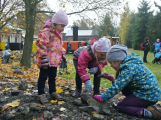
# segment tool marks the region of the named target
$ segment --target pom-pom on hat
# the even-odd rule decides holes
[[[60,10],[54,14],[52,18],[51,22],[57,24],[62,24],[66,26],[68,25],[68,19],[67,14],[62,10]]]
[[[97,43],[95,49],[97,52],[107,52],[111,47],[111,43],[110,39],[104,38],[100,38]]]

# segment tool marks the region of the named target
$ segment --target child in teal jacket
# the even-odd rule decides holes
[[[115,45],[111,47],[111,48],[107,53],[106,57],[108,61],[111,65],[116,71],[116,78],[114,84],[109,88],[108,88],[106,92],[101,95],[95,95],[94,98],[99,101],[101,102],[108,101],[117,94],[121,91],[126,97],[116,105],[119,111],[132,115],[139,116],[137,117],[142,117],[151,118],[159,120],[161,119],[161,111],[160,111],[154,106],[153,105],[157,103],[161,98],[161,90],[159,87],[158,82],[156,77],[143,63],[141,56],[138,55],[133,53],[131,55],[127,56],[127,47],[123,45]]]

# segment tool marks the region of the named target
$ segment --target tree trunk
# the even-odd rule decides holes
[[[34,28],[35,23],[36,11],[36,4],[32,1],[34,0],[24,0],[25,2],[25,10],[26,8],[25,12],[26,20],[25,19],[26,23],[26,32],[24,44],[23,53],[21,61],[21,66],[25,66],[30,68],[31,66],[31,60],[32,46],[33,42]]]

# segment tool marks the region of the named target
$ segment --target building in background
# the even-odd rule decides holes
[[[78,30],[78,41],[85,41],[85,42],[94,38],[96,36],[93,34],[93,30]],[[73,41],[73,30],[68,30],[66,33],[65,38],[66,36],[66,41]]]

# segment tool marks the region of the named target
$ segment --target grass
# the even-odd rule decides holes
[[[160,88],[161,88],[161,75],[159,71],[160,71],[161,65],[156,64],[152,64],[152,59],[153,61],[154,57],[153,53],[151,53],[149,52],[147,57],[148,63],[144,63],[156,76],[158,80]],[[68,70],[70,73],[71,74],[67,74],[65,73],[66,69],[61,76],[59,73],[60,68],[58,68],[58,73],[57,77],[61,77],[67,79],[71,79],[75,80],[75,69],[73,63],[73,55],[71,54],[66,54],[66,55],[68,62],[67,67],[68,65]],[[109,64],[103,68],[101,73],[104,74],[102,73],[107,73],[112,75],[115,76],[115,70],[109,66],[111,65]],[[102,78],[101,79],[101,86],[107,88],[111,86],[111,82],[109,80]],[[139,50],[137,50],[129,49],[133,52],[143,57],[143,51]],[[93,81],[93,75],[90,75],[91,81]],[[87,70],[88,72],[88,69]]]

